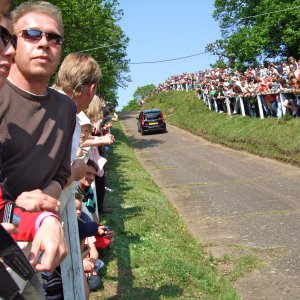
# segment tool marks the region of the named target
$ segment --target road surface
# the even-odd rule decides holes
[[[175,127],[168,125],[168,134],[153,134],[142,136],[137,132],[136,119],[138,112],[121,113],[121,124],[140,161],[182,217],[191,233],[205,248],[207,252],[220,259],[226,254],[232,254],[236,256],[255,253],[263,262],[263,266],[245,275],[234,284],[243,299],[300,299],[300,173],[300,169],[296,167],[231,149],[214,144]],[[223,265],[224,272],[229,271],[231,266]]]

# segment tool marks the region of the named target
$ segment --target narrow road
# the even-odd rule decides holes
[[[258,268],[244,276],[235,283],[236,288],[244,299],[300,299],[300,168],[226,148],[209,142],[175,127],[168,125],[168,133],[142,136],[137,132],[136,120],[137,112],[121,114],[121,123],[124,130],[135,150],[138,158],[185,221],[190,231],[205,248],[207,252],[218,258],[222,259],[225,254],[231,254],[237,257],[247,254],[257,255],[263,262],[262,268]],[[224,274],[233,266],[224,265]]]

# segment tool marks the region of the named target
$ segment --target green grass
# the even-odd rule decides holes
[[[167,123],[175,125],[192,133],[203,137],[213,142],[221,144],[239,150],[244,150],[254,154],[279,160],[300,166],[300,118],[292,118],[286,117],[281,120],[275,118],[265,119],[244,117],[240,115],[236,115],[229,117],[224,114],[219,114],[209,110],[206,106],[203,101],[198,99],[196,92],[176,91],[154,95],[143,105],[143,109],[148,108],[160,108],[165,114]],[[174,112],[168,116],[167,110]]]
[[[106,199],[107,205],[114,207],[114,213],[102,220],[113,227],[117,234],[113,247],[102,254],[102,259],[106,262],[107,268],[102,274],[105,290],[92,293],[91,299],[178,299],[239,299],[238,295],[229,282],[226,276],[221,276],[216,267],[203,252],[203,247],[188,233],[185,225],[176,211],[171,205],[137,160],[132,149],[118,123],[114,123],[113,133],[116,138],[116,142],[113,146],[109,159],[107,174],[107,186],[113,189],[113,193],[107,193]]]

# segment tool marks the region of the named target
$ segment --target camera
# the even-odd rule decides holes
[[[108,116],[104,118],[103,119],[100,123],[100,128],[103,128],[105,125],[106,124],[110,121],[112,120],[112,116],[108,115],[110,116]]]

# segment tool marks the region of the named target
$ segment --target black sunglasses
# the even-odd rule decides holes
[[[59,35],[55,33],[49,33],[43,32],[39,30],[35,29],[24,29],[26,30],[22,30],[17,34],[18,38],[19,36],[25,39],[33,41],[37,41],[41,40],[43,36],[45,36],[48,42],[55,45],[62,45],[63,41],[63,38]]]
[[[4,45],[5,48],[10,42],[15,49],[16,47],[16,36],[11,35],[9,31],[4,27],[0,25],[0,36],[2,41]]]

